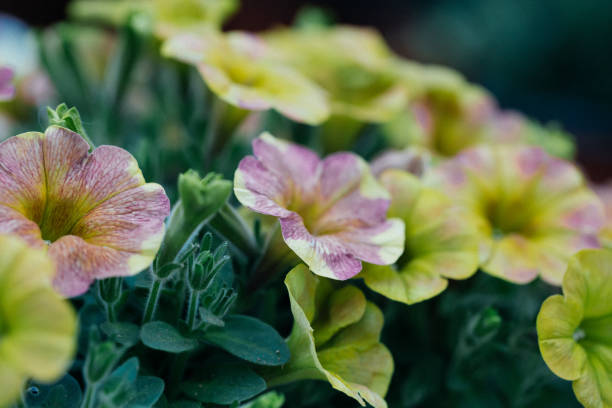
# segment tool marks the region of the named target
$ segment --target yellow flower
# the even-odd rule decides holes
[[[117,25],[124,24],[131,14],[140,13],[147,15],[152,20],[154,33],[161,38],[166,38],[177,33],[187,31],[206,31],[212,29],[220,28],[224,21],[238,9],[239,0],[118,0],[114,1],[86,0],[79,0],[71,3],[69,11],[73,17],[85,19],[101,19]]]
[[[70,305],[53,290],[50,284],[55,270],[51,261],[42,250],[30,248],[16,236],[0,235],[0,312],[0,383],[2,387],[0,394],[0,407],[8,406],[17,399],[27,379],[33,379],[42,382],[53,382],[62,375],[70,363],[75,347],[76,317]]]
[[[601,202],[587,187],[580,171],[572,163],[551,156],[537,147],[505,145],[501,146],[484,145],[465,150],[457,156],[436,168],[427,176],[428,182],[447,192],[454,201],[467,209],[472,223],[477,226],[480,243],[481,267],[486,273],[517,283],[529,282],[539,275],[546,281],[557,285],[561,283],[569,257],[580,249],[599,247],[597,235],[603,223],[603,210]]]
[[[311,379],[327,381],[336,389],[355,399],[363,406],[367,403],[376,408],[386,408],[385,396],[393,373],[393,360],[389,350],[379,341],[383,325],[383,313],[372,303],[367,301],[361,291],[352,285],[336,289],[330,280],[313,275],[305,265],[299,265],[288,274],[285,281],[289,294],[294,321],[294,325],[287,342],[291,352],[291,360],[283,366],[268,370],[264,373],[269,387],[305,379]]]
[[[563,296],[555,295],[548,298],[543,304],[537,318],[537,327],[540,350],[547,365],[554,373],[563,379],[573,381],[573,390],[578,400],[587,408],[612,408],[612,253],[606,250],[585,250],[573,257],[563,280]]]
[[[343,116],[363,122],[383,122],[389,120],[406,107],[409,95],[409,91],[394,67],[392,55],[381,36],[375,30],[346,26],[303,29],[283,29],[270,31],[264,35],[265,39],[277,53],[277,58],[292,65],[320,85],[328,93],[333,114]]]
[[[210,32],[199,34],[184,34],[173,37],[164,44],[162,54],[196,66],[210,89],[225,102],[243,109],[255,111],[274,109],[293,120],[310,124],[318,124],[326,120],[329,114],[327,99],[320,88],[296,71],[282,64],[270,60],[267,48],[263,42],[253,35],[241,32],[233,32],[225,34]]]

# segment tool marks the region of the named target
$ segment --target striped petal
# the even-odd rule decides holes
[[[377,264],[389,264],[395,262],[403,250],[404,226],[402,220],[388,219],[386,215],[389,205],[389,194],[375,179],[365,161],[352,153],[338,153],[321,160],[311,150],[279,140],[268,134],[264,134],[252,143],[255,156],[243,158],[236,172],[234,187],[237,198],[245,206],[260,213],[279,217],[284,240],[291,249],[317,274],[335,279],[348,279],[361,271],[361,261]]]
[[[89,154],[89,146],[81,136],[66,129],[52,126],[44,134],[28,133],[11,138],[0,145],[0,178],[3,182],[0,193],[0,231],[19,234],[33,246],[41,246],[47,242],[50,255],[57,263],[58,275],[55,281],[58,290],[69,297],[83,293],[94,279],[117,275],[121,276],[137,273],[151,263],[159,247],[164,229],[163,221],[169,212],[169,202],[161,186],[154,184],[146,184],[135,159],[125,150],[112,146],[101,146]]]

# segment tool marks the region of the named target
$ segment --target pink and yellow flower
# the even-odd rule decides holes
[[[595,191],[602,201],[604,205],[605,213],[605,224],[601,231],[599,237],[601,242],[604,247],[612,249],[612,182],[608,182],[607,184],[595,186]]]
[[[79,134],[53,125],[45,133],[31,132],[12,137],[0,144],[0,232],[18,234],[34,247],[47,247],[50,258],[57,264],[57,272],[53,283],[57,290],[66,296],[74,296],[84,293],[95,279],[136,274],[150,264],[156,255],[164,233],[164,220],[169,212],[169,202],[162,187],[145,181],[135,159],[125,150],[112,146],[100,146],[89,155],[89,144]]]
[[[253,142],[254,156],[248,156],[241,161],[235,174],[234,191],[239,201],[251,210],[279,218],[284,241],[317,275],[343,280],[353,277],[362,269],[362,261],[380,265],[391,264],[399,258],[404,248],[404,224],[400,219],[387,219],[387,213],[390,203],[389,193],[377,182],[365,161],[352,153],[336,153],[322,160],[311,150],[275,138],[266,132]]]
[[[318,124],[326,120],[329,114],[328,102],[322,90],[307,78],[288,66],[269,60],[265,44],[254,35],[241,32],[233,32],[225,34],[210,32],[199,34],[185,34],[172,37],[163,46],[163,54],[181,61],[195,65],[209,88],[220,98],[231,105],[247,110],[256,111],[274,109],[293,120],[310,124]]]
[[[429,176],[429,182],[444,190],[457,202],[468,210],[473,223],[478,226],[480,241],[481,269],[490,274],[517,283],[527,283],[539,275],[547,282],[560,286],[570,256],[579,250],[599,246],[597,235],[603,223],[603,209],[600,200],[586,187],[584,178],[578,169],[569,162],[550,156],[540,148],[524,146],[490,146],[486,145],[466,150],[434,170]]]

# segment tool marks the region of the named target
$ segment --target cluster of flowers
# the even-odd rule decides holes
[[[241,204],[259,219],[270,239],[262,263],[268,278],[281,269],[290,270],[285,279],[295,323],[287,342],[291,352],[290,363],[268,372],[268,386],[304,379],[321,379],[362,403],[382,408],[393,370],[392,355],[380,341],[383,313],[355,286],[337,282],[361,278],[371,290],[408,306],[443,293],[450,279],[468,279],[478,270],[520,285],[538,278],[563,288],[564,296],[551,296],[542,306],[537,323],[541,353],[552,372],[573,382],[576,396],[585,407],[612,406],[612,254],[609,250],[612,219],[577,167],[568,160],[572,146],[560,132],[536,124],[516,113],[501,111],[490,94],[448,69],[406,61],[391,52],[376,31],[346,26],[311,26],[277,29],[258,35],[242,32],[221,32],[218,27],[237,5],[232,1],[121,1],[114,9],[91,0],[72,4],[76,16],[122,22],[126,14],[142,13],[160,41],[163,56],[195,66],[214,95],[235,110],[234,117],[246,117],[248,112],[274,110],[296,122],[319,126],[326,158],[298,144],[264,133],[252,141],[253,155],[243,158],[234,174],[234,194]],[[75,316],[65,299],[85,293],[95,279],[134,275],[152,264],[164,239],[164,222],[171,208],[162,186],[145,182],[136,160],[125,150],[110,145],[93,148],[83,136],[62,126],[50,126],[44,133],[30,132],[11,137],[0,144],[0,359],[1,406],[15,399],[27,378],[51,382],[67,368],[74,350]],[[377,123],[392,148],[370,162],[347,150],[368,125]],[[0,68],[0,98],[9,99],[15,93],[10,69]]]

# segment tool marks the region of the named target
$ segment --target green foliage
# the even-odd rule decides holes
[[[187,338],[181,335],[178,330],[169,324],[161,321],[155,321],[144,324],[141,329],[140,336],[142,341],[146,346],[156,350],[164,351],[170,353],[180,353],[186,351],[194,350],[198,344],[196,340],[194,339]]]
[[[212,327],[203,333],[203,339],[215,345],[244,360],[260,365],[267,365],[272,366],[285,364],[289,358],[289,350],[283,338],[278,334],[274,328],[253,317],[238,315],[231,315],[225,318],[225,323],[223,327]]]
[[[181,387],[186,394],[200,402],[226,405],[246,400],[258,394],[266,389],[266,384],[264,380],[253,371],[246,366],[238,364],[229,364],[216,367],[211,367],[202,378],[194,381],[187,381]]]

